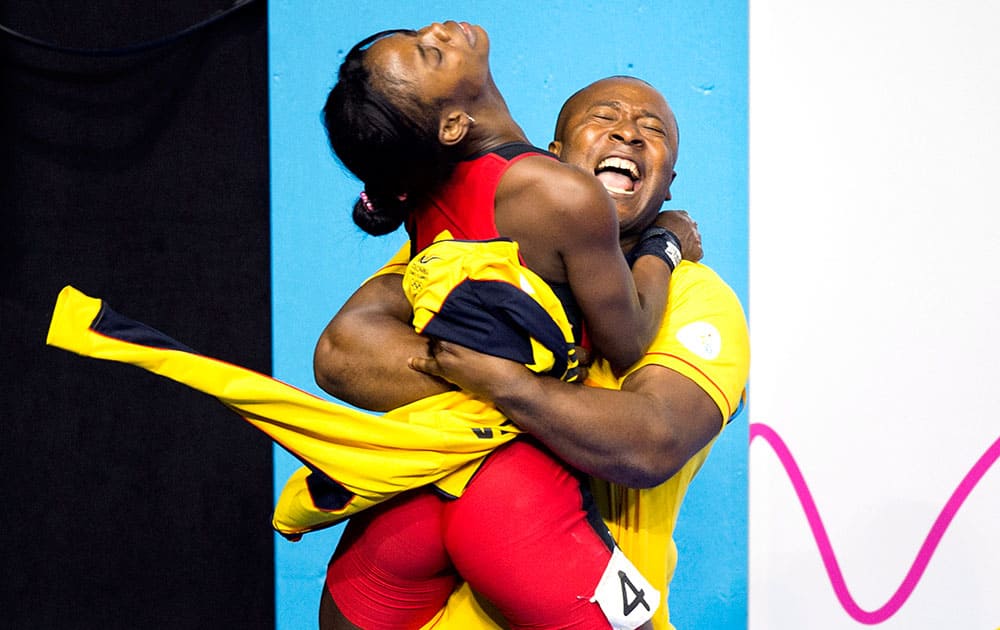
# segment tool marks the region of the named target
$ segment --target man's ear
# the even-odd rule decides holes
[[[670,201],[672,197],[671,195],[670,188],[677,176],[677,171],[673,170],[671,175],[670,182],[667,187],[666,194],[664,200],[666,201]]]
[[[474,119],[462,110],[451,110],[443,113],[439,125],[439,141],[446,146],[453,146],[462,141],[467,134],[473,123]]]
[[[561,141],[554,140],[549,143],[548,147],[548,151],[556,155],[561,158],[562,145]]]

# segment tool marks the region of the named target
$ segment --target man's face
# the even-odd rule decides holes
[[[563,113],[560,136],[548,147],[563,160],[595,174],[603,183],[617,205],[622,235],[639,232],[651,223],[665,200],[670,199],[669,187],[673,179],[678,143],[677,128],[673,114],[665,100],[654,88],[639,80],[617,77],[598,81],[573,97]]]

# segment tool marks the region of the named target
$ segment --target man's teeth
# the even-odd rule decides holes
[[[596,168],[595,172],[610,168],[627,172],[629,173],[633,180],[639,179],[640,175],[638,167],[633,161],[617,157],[609,157],[601,161]]]
[[[627,195],[632,195],[636,192],[633,190],[625,190],[605,185],[605,188],[608,192],[613,193]]]

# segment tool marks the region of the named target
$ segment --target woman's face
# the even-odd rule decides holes
[[[424,105],[436,103],[459,104],[475,99],[490,81],[490,74],[488,58],[489,42],[486,32],[479,26],[449,21],[442,24],[432,24],[413,33],[397,33],[377,41],[369,47],[364,60],[375,82],[382,81],[396,85],[403,83],[412,90],[412,97]],[[390,94],[398,92],[397,90],[385,90]]]

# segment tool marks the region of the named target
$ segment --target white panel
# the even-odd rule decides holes
[[[995,200],[1000,161],[996,146],[1000,135],[1000,13],[988,2],[910,2],[754,0],[750,9],[750,310],[753,345],[751,422],[770,425],[789,446],[817,503],[850,594],[865,611],[878,611],[897,592],[936,520],[970,468],[1000,436],[1000,422],[994,410],[1000,375],[1000,278],[1000,204]],[[787,473],[767,442],[757,437],[750,454],[750,628],[865,628],[838,601]],[[870,620],[886,628],[997,628],[1000,624],[1000,548],[995,537],[1000,518],[1000,465],[994,465],[967,497],[908,600],[894,614],[884,611]]]

